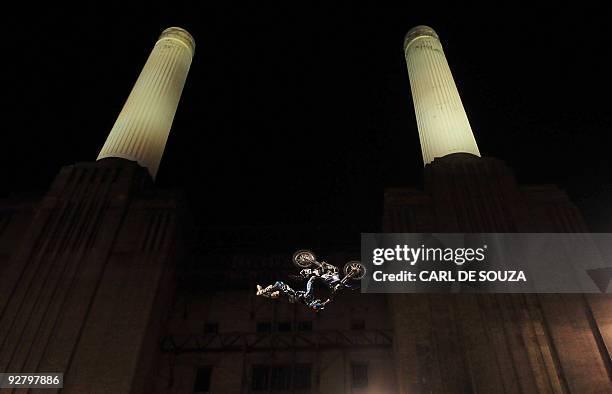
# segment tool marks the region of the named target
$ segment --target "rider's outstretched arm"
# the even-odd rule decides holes
[[[295,296],[296,292],[288,285],[281,281],[277,281],[272,285],[270,285],[265,288],[258,287],[257,295],[268,297],[274,293],[278,291],[289,296]]]

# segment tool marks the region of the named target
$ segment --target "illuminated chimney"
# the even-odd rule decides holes
[[[151,176],[155,178],[190,66],[195,48],[194,38],[186,31],[177,27],[172,27],[163,31],[155,45],[115,123],[109,134],[105,143],[98,156],[97,160],[114,157],[135,161],[142,166],[147,168]]]
[[[426,26],[416,26],[407,33],[404,42],[404,48],[414,105],[424,164],[428,164],[436,158],[445,156],[453,153],[466,152],[480,157],[480,153],[439,39],[434,30]]]

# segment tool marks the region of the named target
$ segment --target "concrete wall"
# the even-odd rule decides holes
[[[399,391],[403,393],[461,393],[466,392],[527,393],[597,393],[612,392],[610,325],[612,309],[609,295],[554,295],[502,294],[468,295],[395,294],[389,296],[392,312],[395,337],[394,345]],[[579,212],[563,192],[552,185],[520,188],[510,170],[501,160],[463,155],[453,155],[434,161],[425,168],[425,190],[389,190],[386,195],[384,232],[583,232],[587,229]]]
[[[177,249],[178,222],[176,201],[170,196],[161,196],[147,189],[150,179],[145,170],[134,163],[121,160],[106,160],[101,162],[79,164],[63,168],[44,197],[34,208],[27,226],[18,221],[13,225],[14,230],[1,234],[3,249],[10,244],[11,252],[0,267],[0,372],[64,372],[64,393],[145,392],[152,360],[159,355],[158,344],[163,317],[170,300]]]

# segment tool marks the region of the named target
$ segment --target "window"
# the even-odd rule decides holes
[[[353,319],[351,322],[351,330],[364,330],[365,328],[365,320],[363,319]]]
[[[312,326],[312,321],[301,321],[299,322],[298,323],[298,328],[297,326],[298,331],[312,331],[313,325]]]
[[[271,378],[270,378],[272,390],[291,390],[291,366],[279,366],[271,368]]]
[[[294,366],[288,365],[253,365],[252,372],[251,387],[252,391],[279,392],[286,392],[292,390],[308,390],[311,386],[311,368],[310,364],[295,364]]]
[[[368,386],[368,369],[367,364],[359,363],[352,363],[352,388],[364,388]]]
[[[253,366],[252,381],[252,390],[256,391],[259,390],[268,390],[269,383],[268,380],[270,367],[261,365]]]
[[[256,331],[259,332],[271,332],[272,330],[272,326],[270,322],[258,322],[256,327]]]
[[[204,333],[209,334],[216,334],[218,331],[218,323],[214,323],[208,322],[204,324]]]
[[[300,390],[311,389],[311,368],[310,364],[296,364],[294,368],[293,387],[295,389]]]
[[[196,376],[193,389],[194,393],[208,393],[210,389],[212,367],[208,366],[203,367],[199,367],[196,372]]]
[[[283,321],[285,322],[278,322],[277,325],[277,331],[280,332],[287,332],[291,331],[291,322]]]

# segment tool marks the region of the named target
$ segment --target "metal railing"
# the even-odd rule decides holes
[[[276,350],[356,349],[373,348],[390,348],[393,343],[393,335],[391,330],[326,330],[322,331],[247,333],[243,332],[237,333],[226,333],[175,335],[168,335],[162,338],[160,342],[162,352],[179,354],[183,353],[228,352],[236,351],[245,352],[264,352]]]

